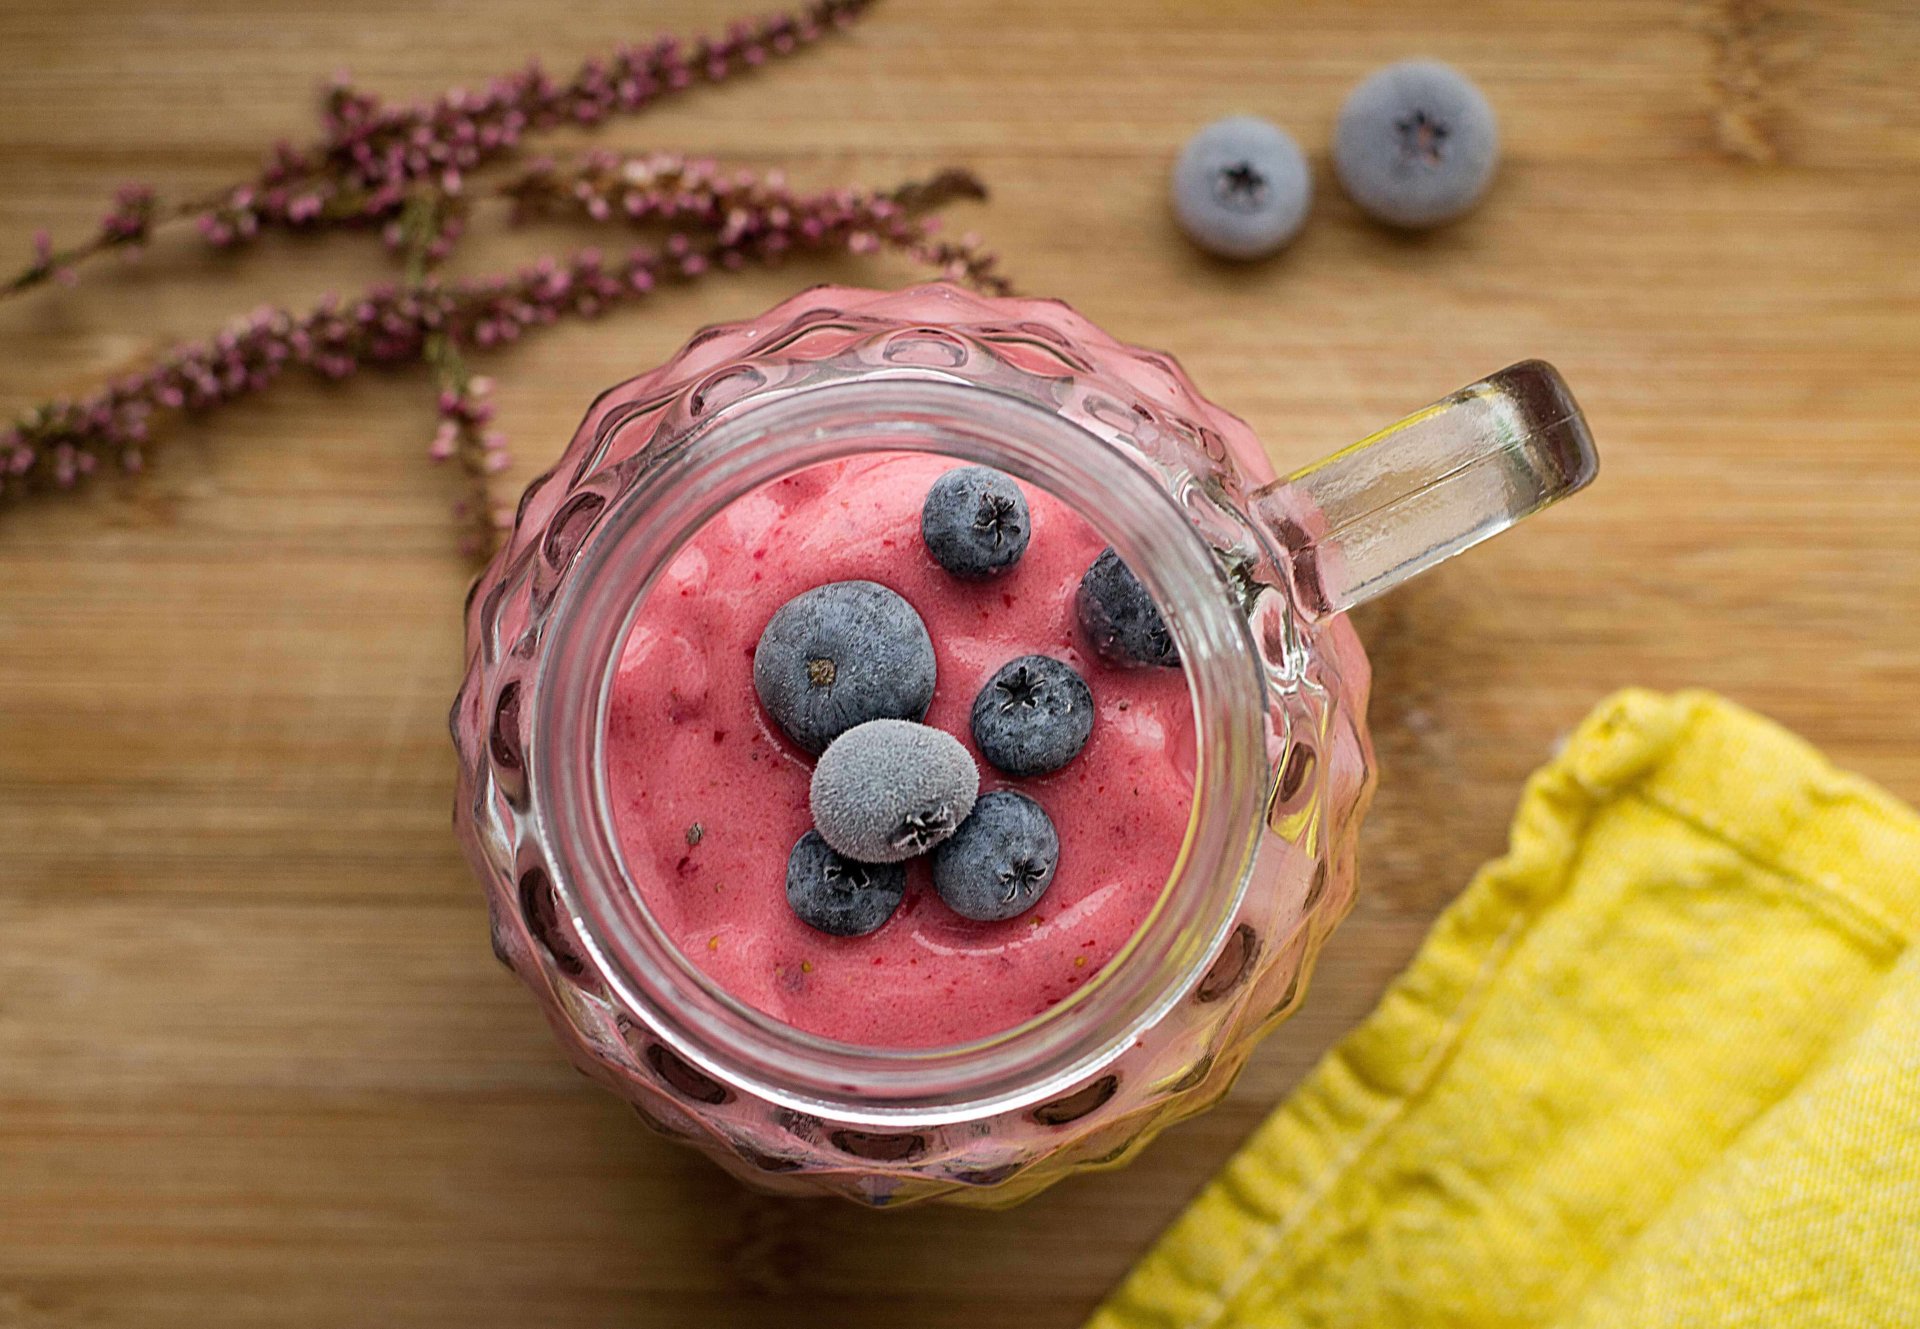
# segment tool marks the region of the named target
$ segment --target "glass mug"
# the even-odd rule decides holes
[[[533,990],[577,1067],[627,1099],[650,1127],[696,1146],[750,1184],[785,1193],[835,1193],[878,1206],[938,1197],[989,1205],[1013,1203],[1073,1171],[1122,1164],[1160,1130],[1218,1100],[1260,1037],[1297,1005],[1317,950],[1353,900],[1355,841],[1374,775],[1365,719],[1370,667],[1343,612],[1587,484],[1597,463],[1584,421],[1555,371],[1536,361],[1510,367],[1283,481],[1244,422],[1206,401],[1168,357],[1117,343],[1057,301],[983,298],[945,284],[888,293],[816,287],[747,322],[708,327],[664,366],[603,393],[554,467],[525,491],[508,542],[471,590],[466,617],[468,670],[449,719],[460,759],[455,826],[489,899],[495,951]],[[1194,797],[1186,839],[1166,890],[1130,942],[1075,995],[1027,1023],[965,1045],[923,1049],[863,1048],[806,1034],[729,996],[689,962],[647,914],[613,833],[600,748],[614,671],[641,600],[684,541],[733,500],[795,469],[871,450],[923,450],[998,468],[1061,497],[1096,525],[1155,597],[1183,659],[1197,726]]]

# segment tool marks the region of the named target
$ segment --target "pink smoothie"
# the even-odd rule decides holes
[[[980,1038],[1034,1017],[1084,985],[1133,935],[1166,884],[1187,830],[1195,762],[1193,713],[1181,670],[1109,667],[1084,648],[1072,608],[1079,577],[1107,543],[1067,505],[1026,485],[1034,529],[1025,555],[1006,576],[980,584],[957,580],[934,563],[919,536],[919,510],[930,483],[954,462],[921,454],[875,453],[806,469],[736,501],[683,548],[643,605],[617,674],[605,749],[617,836],[648,908],[691,960],[737,998],[805,1031],[865,1046],[928,1047]],[[1030,913],[986,925],[954,915],[932,890],[924,859],[912,863],[904,904],[879,931],[859,938],[828,937],[797,920],[784,899],[785,865],[794,842],[812,826],[808,798],[812,760],[782,736],[757,700],[750,666],[766,621],[792,596],[830,581],[866,578],[899,592],[923,617],[936,649],[938,685],[926,722],[961,737],[980,764],[983,790],[1014,787],[1044,805],[1062,842],[1055,881]],[[974,695],[1000,665],[1028,652],[1055,655],[1079,669],[1092,690],[1097,718],[1084,751],[1060,772],[1010,780],[979,759],[967,723]]]

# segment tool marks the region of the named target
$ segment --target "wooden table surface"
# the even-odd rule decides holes
[[[1297,1018],[1269,1041],[1223,1107],[1172,1132],[1127,1171],[1069,1183],[1016,1213],[895,1212],[757,1198],[637,1124],[564,1065],[533,1005],[489,955],[483,906],[447,831],[452,764],[442,719],[461,667],[457,613],[468,574],[449,534],[454,478],[424,460],[432,409],[423,377],[378,374],[333,390],[295,383],[179,432],[146,477],[0,512],[0,1326],[810,1325],[1065,1329],[1078,1321],[1265,1113],[1371,1004],[1478,862],[1497,853],[1523,777],[1594,702],[1619,685],[1710,686],[1773,715],[1907,799],[1920,800],[1920,19],[1910,0],[1869,3],[1153,3],[1149,0],[888,0],[852,33],[760,75],[610,126],[599,141],[787,165],[799,183],[890,182],[954,162],[977,168],[997,193],[963,220],[985,232],[1026,290],[1060,294],[1117,334],[1167,347],[1294,466],[1514,358],[1558,362],[1588,408],[1605,463],[1590,493],[1360,615],[1376,664],[1381,790],[1362,845],[1362,895]],[[536,52],[557,69],[625,37],[705,29],[731,14],[723,0],[248,3],[241,0],[12,0],[0,9],[0,250],[24,256],[33,228],[83,232],[126,178],[185,193],[244,176],[273,136],[304,134],[317,82],[339,67],[394,96],[475,82]],[[0,406],[76,390],[255,303],[362,286],[384,263],[371,239],[347,236],[210,259],[184,240],[0,307]],[[1409,240],[1368,226],[1331,184],[1324,152],[1343,92],[1380,62],[1428,53],[1480,79],[1502,117],[1506,159],[1483,210],[1447,232]],[[904,262],[841,260],[714,280],[595,325],[566,327],[490,362],[519,459],[503,498],[557,450],[594,390],[655,363],[700,323],[752,313],[811,280],[909,281]],[[1194,127],[1242,109],[1288,125],[1317,164],[1315,214],[1286,256],[1251,268],[1210,264],[1179,241],[1162,202],[1169,156]],[[483,271],[577,237],[551,232],[472,242],[454,270]]]

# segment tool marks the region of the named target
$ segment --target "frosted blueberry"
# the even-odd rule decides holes
[[[896,863],[926,852],[954,833],[975,804],[980,776],[973,759],[958,739],[942,730],[904,720],[882,719],[859,724],[836,739],[817,763],[810,784],[810,804],[817,829],[833,849],[857,861],[873,863]]]
[[[924,542],[935,561],[953,575],[968,579],[984,579],[1000,575],[1018,561],[1028,545],[1031,528],[1028,506],[1018,486],[1006,475],[984,466],[968,466],[946,471],[930,488],[923,505],[921,526]]]
[[[1109,661],[1175,667],[1181,663],[1178,648],[1159,610],[1145,588],[1111,546],[1102,552],[1083,576],[1076,597],[1077,618],[1095,650]]]
[[[983,756],[996,768],[1012,776],[1034,776],[1058,770],[1079,755],[1091,732],[1094,716],[1091,692],[1082,677],[1068,664],[1045,655],[1027,655],[1003,665],[975,697],[970,718],[972,735]]]
[[[1214,254],[1233,259],[1257,259],[1277,251],[1297,233],[1305,218],[1313,191],[1306,161],[1294,140],[1275,125],[1253,116],[1236,116],[1213,122],[1191,137],[1176,160],[1171,181],[1172,205],[1181,227],[1196,244]]]
[[[959,915],[982,923],[1014,918],[1033,906],[1051,885],[1059,859],[1059,838],[1049,817],[1036,801],[1014,791],[1000,790],[983,795],[957,833],[933,852],[932,871],[934,886],[943,901]]]
[[[1478,201],[1492,178],[1499,150],[1494,112],[1476,85],[1452,67],[1435,61],[1410,61],[1386,66],[1359,84],[1344,103],[1335,128],[1332,153],[1336,175],[1357,206],[1379,221],[1406,228],[1431,227],[1460,217]]]
[[[775,612],[759,640],[753,659],[754,686],[769,714],[796,744],[811,753],[819,754],[843,731],[877,718],[921,719],[931,702],[937,677],[933,646],[922,619],[900,595],[871,581],[844,581],[823,585],[793,598]]]
[[[786,871],[786,896],[791,909],[801,921],[818,930],[836,936],[859,936],[875,931],[891,917],[905,895],[906,869],[902,864],[873,864],[854,861],[834,851],[817,831],[809,831],[792,847]]]

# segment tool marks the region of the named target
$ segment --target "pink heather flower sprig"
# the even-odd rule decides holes
[[[546,160],[486,189],[470,185],[469,174],[514,153],[528,133],[630,113],[702,79],[713,83],[782,55],[863,14],[872,0],[814,0],[799,14],[731,25],[723,36],[681,44],[669,37],[586,62],[566,81],[551,79],[536,66],[494,80],[477,94],[455,89],[431,101],[392,108],[341,81],[324,98],[320,140],[305,148],[278,144],[256,178],[194,201],[166,202],[144,185],[123,188],[92,238],[62,251],[37,234],[33,263],[0,288],[0,297],[75,275],[77,264],[100,253],[143,245],[162,224],[191,219],[207,243],[222,248],[244,244],[267,230],[374,227],[404,259],[404,281],[373,287],[352,302],[327,301],[304,315],[263,307],[206,341],[179,345],[148,369],[120,377],[89,396],[30,409],[0,433],[0,496],[75,485],[108,463],[141,470],[158,415],[202,412],[272,385],[289,366],[340,379],[365,366],[426,362],[438,387],[439,423],[427,450],[434,460],[457,463],[468,493],[455,508],[472,552],[490,553],[507,513],[492,504],[487,478],[511,465],[503,436],[491,426],[490,380],[470,374],[465,360],[567,316],[591,317],[656,287],[807,251],[900,252],[952,280],[1000,294],[1009,288],[976,238],[943,239],[930,212],[954,199],[985,197],[976,178],[956,170],[885,193],[860,188],[796,195],[778,173],[724,172],[711,163],[661,154],[632,157],[594,151],[565,166]],[[443,284],[432,275],[464,231],[479,200],[510,201],[515,220],[561,216],[670,232],[659,249],[641,247],[612,264],[590,249],[501,277]]]
[[[791,247],[845,246],[853,254],[868,254],[887,248],[903,252],[949,279],[1002,295],[1010,288],[973,235],[952,243],[937,237],[938,220],[920,215],[953,200],[985,198],[979,180],[965,171],[950,171],[891,194],[850,187],[801,199],[790,189],[782,172],[724,171],[712,162],[659,153],[637,157],[593,150],[570,168],[542,161],[498,189],[514,203],[514,220],[565,214],[597,222],[694,226],[712,233],[720,246],[718,262],[736,269],[753,260],[774,260]]]
[[[490,552],[500,515],[489,500],[485,479],[509,464],[503,437],[490,429],[489,381],[468,375],[464,356],[510,342],[566,317],[590,318],[645,295],[659,285],[808,251],[895,249],[985,290],[1006,290],[991,257],[969,242],[936,241],[927,211],[953,199],[985,196],[979,181],[959,171],[883,193],[854,188],[797,196],[778,178],[724,175],[711,165],[658,156],[628,160],[598,155],[576,170],[543,167],[509,187],[525,208],[569,198],[592,218],[575,185],[618,178],[643,217],[620,208],[624,220],[671,216],[682,225],[658,249],[643,246],[612,262],[590,248],[561,261],[546,258],[510,275],[443,283],[435,278],[377,285],[349,302],[330,298],[302,316],[275,307],[256,310],[208,340],[178,345],[147,369],[117,378],[92,395],[31,408],[0,433],[0,495],[44,487],[71,488],[109,462],[133,472],[143,467],[157,415],[202,412],[269,387],[290,367],[302,367],[326,379],[343,379],[365,366],[428,362],[440,383],[439,426],[427,450],[435,460],[458,461],[469,482],[458,513],[468,528],[465,543],[475,554]]]
[[[141,246],[162,223],[191,219],[208,245],[236,247],[271,229],[310,230],[332,227],[378,227],[390,248],[404,249],[410,241],[400,220],[411,196],[428,189],[457,202],[469,172],[515,149],[528,133],[570,125],[594,125],[614,115],[635,112],[700,80],[715,83],[794,51],[862,15],[872,0],[815,0],[799,13],[731,24],[724,34],[682,42],[667,36],[584,62],[568,80],[555,80],[536,66],[496,78],[476,92],[455,89],[427,102],[391,107],[339,80],[325,93],[321,140],[303,148],[280,142],[255,178],[191,201],[163,202],[145,185],[124,188],[92,237],[61,250],[39,234],[32,263],[0,285],[0,297],[56,280],[71,280],[78,264],[107,251]],[[464,225],[463,207],[438,208],[439,230],[420,253],[428,265],[446,257]]]

